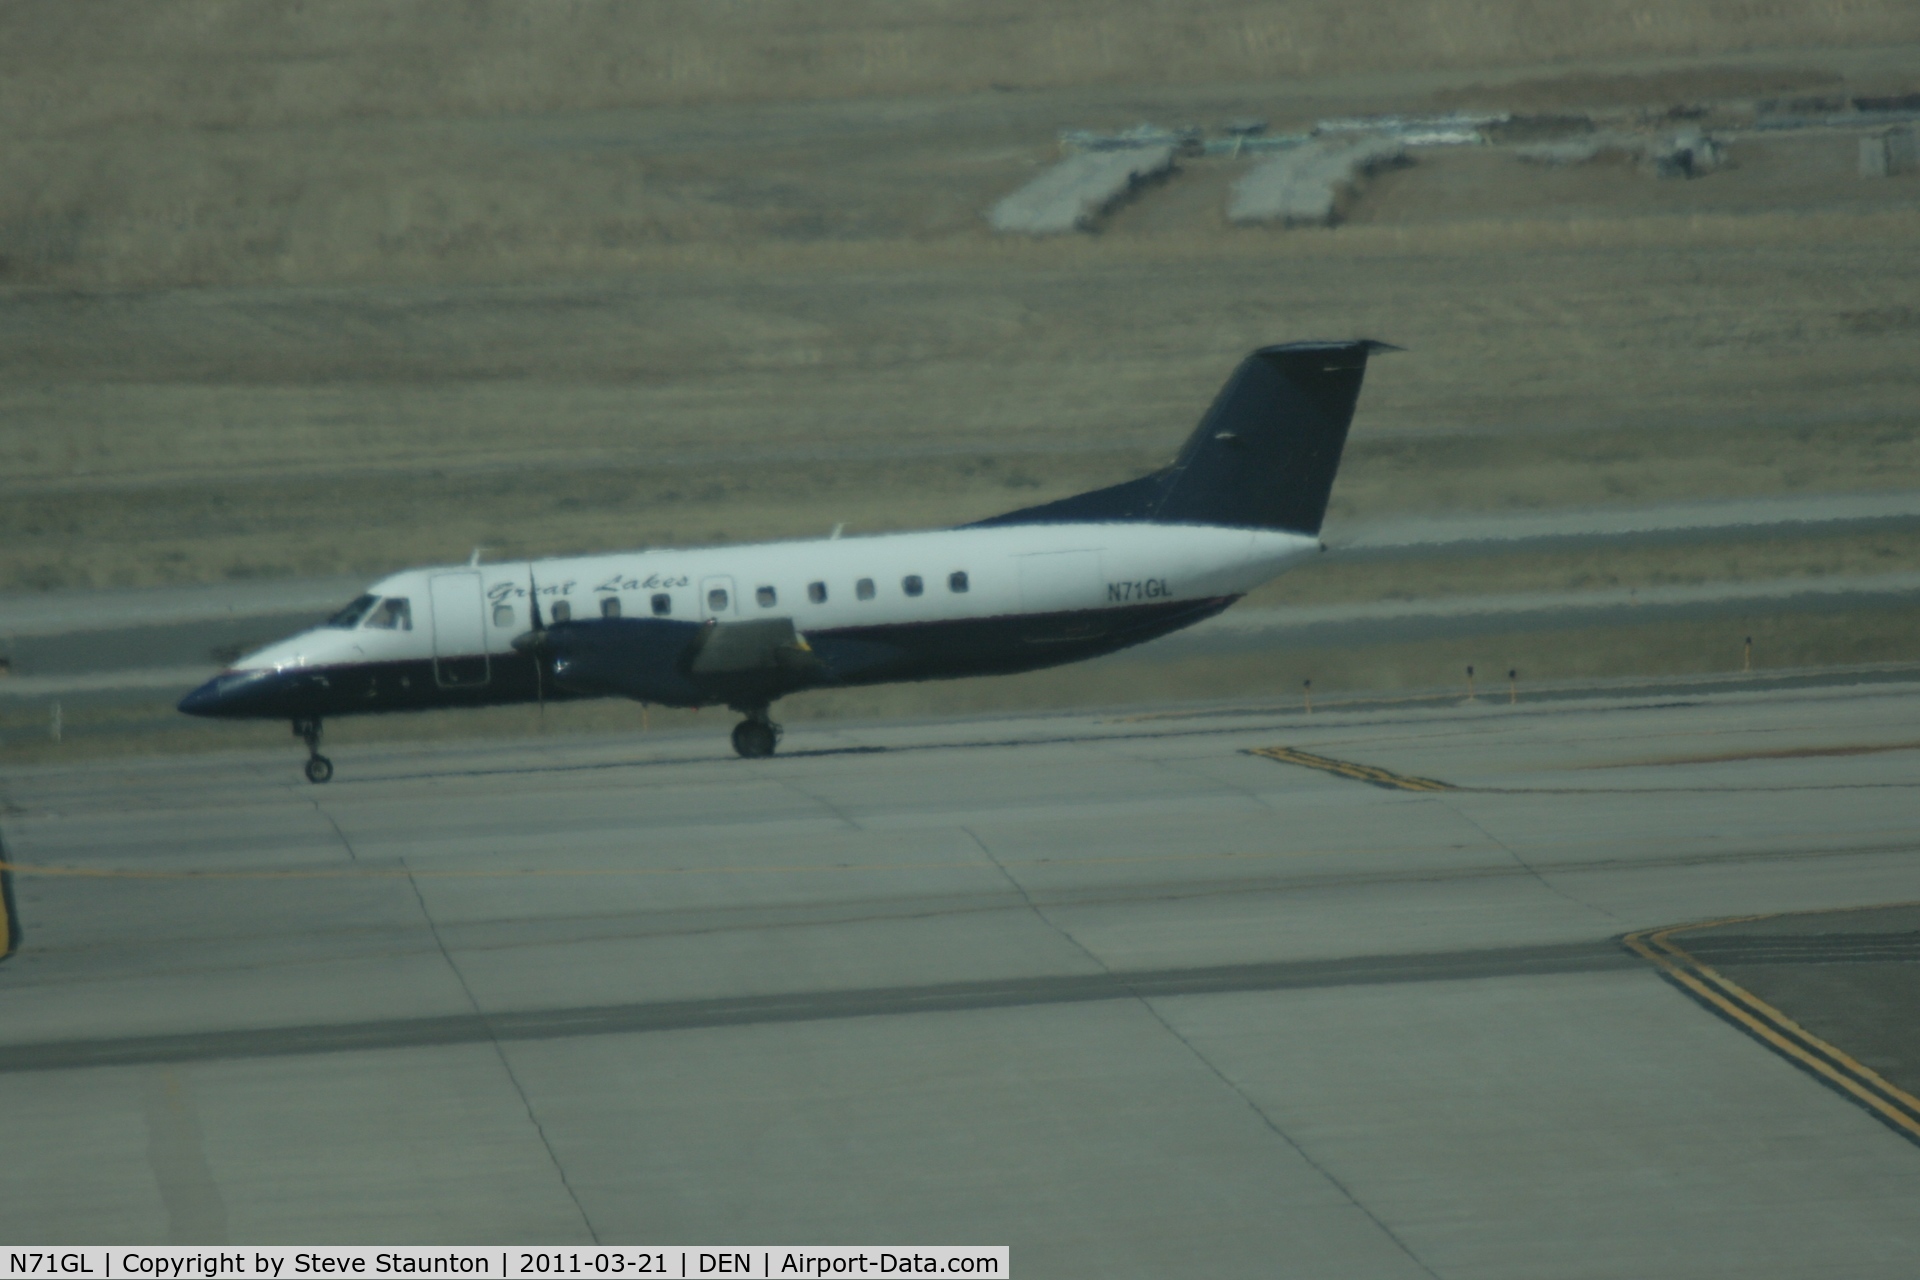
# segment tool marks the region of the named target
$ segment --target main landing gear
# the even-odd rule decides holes
[[[329,781],[333,775],[333,766],[330,760],[319,752],[322,728],[320,718],[296,719],[292,722],[293,733],[304,741],[309,751],[309,757],[304,768],[305,775],[311,784],[323,784]]]
[[[782,734],[781,727],[770,720],[768,707],[734,708],[744,711],[748,718],[736,726],[732,733],[732,742],[735,750],[742,758],[764,758],[772,755]]]

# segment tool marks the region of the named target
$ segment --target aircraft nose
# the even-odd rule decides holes
[[[221,701],[220,678],[216,677],[191,691],[177,704],[177,710],[186,714],[198,716],[214,716],[219,714],[219,706]]]
[[[258,714],[263,696],[270,693],[270,671],[230,671],[222,673],[191,691],[177,705],[178,710],[186,714],[205,717],[230,717]]]

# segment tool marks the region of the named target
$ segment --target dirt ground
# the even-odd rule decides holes
[[[1855,132],[1739,132],[1763,103],[1920,89],[1920,12],[1903,3],[1583,6],[1577,19],[1523,3],[982,5],[933,0],[781,11],[740,3],[621,5],[165,3],[127,9],[30,2],[0,11],[0,162],[0,591],[380,571],[439,560],[809,535],[955,523],[1137,474],[1165,460],[1244,351],[1273,340],[1365,334],[1408,348],[1371,368],[1330,519],[1920,486],[1920,176],[1857,178]],[[1677,106],[1728,126],[1728,167],[1695,181],[1661,181],[1630,165],[1529,166],[1504,147],[1433,150],[1370,183],[1334,229],[1231,228],[1221,208],[1246,160],[1193,159],[1090,234],[1043,241],[994,239],[981,212],[1055,158],[1058,129],[1264,118],[1285,129],[1343,113],[1469,109],[1581,113],[1655,132]],[[1320,573],[1275,601],[1915,568],[1916,538],[1880,537]]]

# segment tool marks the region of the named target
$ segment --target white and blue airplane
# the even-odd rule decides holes
[[[309,748],[306,777],[322,784],[334,770],[319,748],[323,719],[344,715],[611,696],[674,707],[726,706],[743,715],[732,736],[741,757],[771,756],[781,735],[769,712],[776,699],[801,690],[1029,671],[1110,653],[1210,618],[1320,545],[1318,537],[1369,355],[1394,347],[1361,339],[1262,347],[1240,363],[1173,462],[1139,479],[946,530],[414,569],[383,578],[322,625],[252,653],[183,698],[178,710],[198,717],[287,719]]]

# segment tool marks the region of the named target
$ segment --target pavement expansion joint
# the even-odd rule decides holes
[[[1632,932],[1620,939],[1629,950],[1658,966],[1663,976],[1695,1000],[1754,1039],[1858,1105],[1900,1135],[1920,1146],[1920,1101],[1834,1045],[1811,1032],[1676,941],[1675,936],[1780,917],[1772,914],[1736,917]],[[1741,955],[1742,939],[1726,939],[1695,947],[1727,963],[1737,959],[1764,962],[1785,958],[1775,952],[1791,950],[1795,959],[1819,959],[1831,962],[1920,958],[1920,941],[1909,935],[1853,935],[1838,937],[1806,937],[1791,940],[1748,939],[1743,947],[1752,954]]]

